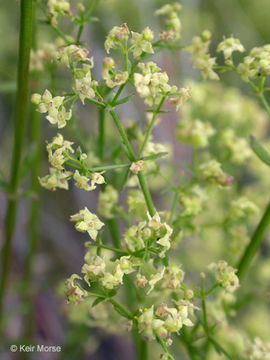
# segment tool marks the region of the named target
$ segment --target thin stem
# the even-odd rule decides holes
[[[150,136],[158,114],[166,98],[166,96],[163,96],[157,108],[153,114],[151,121],[146,130],[146,132],[139,154],[139,158],[143,154],[145,147],[146,146]]]
[[[119,249],[121,248],[120,239],[120,237],[117,223],[116,219],[112,218],[114,219],[108,219],[107,222],[114,246]]]
[[[129,141],[125,131],[121,123],[118,118],[118,117],[113,109],[111,109],[110,112],[111,115],[118,130],[126,147],[128,154],[129,157],[131,161],[135,161],[136,159],[135,155]]]
[[[111,108],[110,113],[118,130],[127,149],[128,154],[131,161],[135,161],[136,159],[135,155],[128,139],[127,135],[114,110],[112,109]],[[137,175],[146,203],[150,216],[154,216],[155,212],[155,208],[153,204],[152,200],[146,181],[141,171]]]
[[[90,244],[86,245],[92,247],[96,247],[108,250],[124,255],[129,255],[129,253],[114,247],[114,248],[101,244],[95,244],[90,243]]]
[[[239,263],[237,275],[238,275],[239,279],[242,279],[246,272],[261,243],[263,239],[265,233],[270,223],[270,203],[269,203],[251,239],[249,244],[245,250],[245,251]]]
[[[89,8],[86,14],[84,21],[79,27],[76,39],[76,44],[78,45],[80,44],[80,40],[84,26],[85,22],[87,22],[90,18],[97,5],[99,0],[93,0],[90,7]]]
[[[119,310],[122,315],[131,320],[133,320],[133,316],[132,313],[131,313],[123,306],[113,299],[111,298],[107,299],[107,301],[111,303],[117,310]]]
[[[32,306],[33,288],[31,285],[31,281],[33,262],[39,238],[38,229],[39,218],[40,202],[39,198],[36,198],[31,200],[30,209],[30,218],[28,226],[28,245],[25,264],[24,285],[25,298],[28,311],[26,315],[27,317],[27,324],[30,324],[26,328],[27,335],[31,336],[32,334],[34,322],[33,321],[33,311]],[[31,108],[30,119],[30,140],[33,146],[33,159],[30,172],[31,180],[31,191],[39,197],[40,189],[38,178],[40,169],[41,153],[41,124],[38,112],[36,110],[32,104]],[[36,50],[36,43],[37,25],[35,13],[36,6],[33,6],[33,49]],[[35,85],[31,90],[32,93],[36,92],[39,78],[39,73],[34,73],[32,78]]]
[[[207,317],[207,310],[205,300],[205,292],[204,294],[205,286],[205,280],[203,277],[201,280],[201,302],[202,306],[203,318],[204,328],[207,335],[208,337],[209,331]]]
[[[22,0],[20,7],[20,21],[19,50],[17,84],[17,89],[14,126],[14,140],[12,158],[10,185],[10,191],[13,196],[16,193],[18,189],[20,178],[20,172],[22,151],[28,101],[29,66],[30,55],[32,36],[32,0]],[[17,197],[11,197],[8,202],[6,215],[5,228],[5,237],[2,252],[0,291],[0,313],[1,315],[3,304],[3,298],[5,293],[10,266],[11,252],[11,244],[16,222],[17,204]]]
[[[267,113],[270,118],[270,107],[265,97],[263,92],[259,92],[261,93],[258,93],[258,97]]]
[[[146,182],[145,178],[142,173],[143,172],[139,172],[137,175],[145,200],[149,213],[152,216],[154,216],[156,211],[150,194],[149,189]]]
[[[97,152],[100,159],[101,161],[103,158],[104,149],[105,131],[105,110],[102,108],[100,108],[99,111],[99,126],[98,143],[98,147]]]
[[[233,359],[231,356],[212,336],[208,336],[209,341],[210,341],[215,348],[216,348],[222,353],[230,360],[234,360]]]
[[[156,337],[157,342],[161,345],[161,346],[166,355],[167,355],[168,359],[172,360],[176,360],[174,358],[169,352],[165,344],[163,339],[162,339],[157,336]]]

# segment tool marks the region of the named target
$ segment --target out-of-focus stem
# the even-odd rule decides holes
[[[32,35],[32,0],[21,0],[20,9],[19,51],[18,62],[16,105],[15,106],[14,133],[14,140],[12,158],[10,184],[9,190],[11,195],[8,201],[5,222],[5,237],[2,251],[1,268],[0,293],[0,315],[2,314],[3,306],[3,300],[7,284],[8,276],[10,268],[11,252],[12,239],[16,223],[17,203],[18,199],[16,194],[18,189],[20,178],[21,159],[22,153],[25,126],[28,100],[29,72],[29,65]]]

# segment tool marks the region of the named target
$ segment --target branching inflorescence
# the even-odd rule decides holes
[[[223,259],[210,264],[208,270],[213,273],[211,287],[205,288],[205,273],[200,274],[201,287],[188,286],[183,268],[170,252],[183,236],[183,230],[195,231],[194,219],[201,214],[208,197],[208,188],[221,193],[231,188],[234,178],[223,169],[222,160],[211,156],[211,145],[215,141],[225,149],[233,163],[242,163],[251,153],[248,143],[231,129],[224,126],[222,133],[209,121],[187,117],[177,124],[176,135],[179,141],[193,145],[193,170],[188,179],[180,179],[178,186],[171,183],[160,169],[159,160],[168,154],[168,147],[152,142],[152,131],[164,113],[164,104],[171,104],[178,112],[192,95],[192,86],[179,87],[172,84],[166,72],[148,58],[165,48],[177,49],[182,25],[179,18],[180,3],[167,4],[155,12],[165,20],[166,29],[162,31],[157,42],[152,30],[147,26],[140,32],[132,32],[125,23],[110,30],[104,44],[107,55],[114,53],[116,57],[104,57],[101,79],[96,79],[93,74],[94,59],[86,48],[80,45],[80,38],[84,23],[90,20],[93,9],[85,15],[81,4],[78,16],[73,16],[68,1],[50,1],[44,12],[61,39],[32,54],[32,66],[41,69],[47,60],[56,62],[69,69],[72,77],[72,88],[58,96],[53,89],[32,95],[32,101],[51,124],[60,129],[70,125],[76,101],[86,106],[88,101],[99,109],[100,130],[96,162],[79,147],[59,133],[46,145],[50,165],[49,174],[39,179],[41,185],[49,190],[68,189],[71,182],[78,188],[87,191],[99,191],[97,215],[85,207],[69,217],[77,231],[89,234],[89,241],[85,243],[87,249],[80,275],[74,274],[66,280],[66,298],[72,308],[103,306],[105,312],[110,305],[117,311],[118,321],[125,320],[125,329],[137,332],[148,341],[156,341],[162,348],[162,359],[174,359],[168,349],[175,337],[180,338],[187,348],[189,354],[196,360],[201,353],[200,348],[193,344],[195,334],[200,333],[203,340],[202,349],[206,350],[210,344],[227,358],[233,359],[215,337],[215,326],[207,313],[207,298],[214,293],[224,297],[233,294],[240,286],[238,275],[242,275],[255,252],[254,247],[244,254],[238,269],[231,267]],[[224,39],[218,46],[217,51],[224,53],[225,63],[221,66],[216,65],[216,59],[209,54],[211,33],[205,30],[201,36],[194,37],[191,45],[185,48],[192,56],[191,61],[195,68],[200,69],[204,79],[219,80],[218,71],[233,71],[241,76],[258,96],[269,115],[269,107],[264,96],[264,81],[269,72],[269,45],[254,49],[236,67],[232,57],[233,51],[244,52],[244,48],[238,39],[230,38]],[[239,230],[239,220],[258,213],[258,207],[246,197],[238,197],[231,205],[220,225],[227,236],[246,236],[245,229]],[[119,117],[117,109],[132,100],[134,90],[147,107],[145,127],[143,132],[136,128],[136,133],[125,127]],[[152,185],[155,176],[165,179],[165,183],[173,194],[173,202],[169,211],[159,211],[154,204],[148,184]],[[114,122],[121,140],[119,148],[112,157],[113,164],[104,163],[104,120]],[[68,16],[79,25],[78,36],[74,39],[61,33],[57,26],[59,16]],[[122,182],[122,189],[131,186],[136,187],[128,191],[126,200],[129,211],[128,215],[119,203],[119,191],[110,181],[112,171]],[[135,304],[122,305],[127,284],[131,284],[135,295]],[[123,234],[119,235],[116,218],[125,220],[126,225]],[[104,236],[106,227],[111,231],[113,244]],[[208,153],[198,160],[199,151],[210,149]],[[128,95],[121,97],[124,89],[129,89]],[[187,335],[187,327],[194,328]],[[260,344],[258,338],[254,346]]]

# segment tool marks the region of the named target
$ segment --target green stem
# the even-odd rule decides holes
[[[93,0],[90,7],[89,8],[86,14],[84,22],[81,24],[80,24],[77,35],[76,40],[76,44],[78,45],[80,44],[80,40],[81,36],[84,26],[85,22],[87,22],[90,18],[97,5],[99,0]]]
[[[32,199],[30,206],[30,218],[28,226],[28,245],[25,264],[24,285],[24,290],[26,297],[26,303],[28,310],[27,315],[27,324],[30,324],[26,328],[26,332],[28,336],[32,336],[34,323],[33,318],[32,300],[33,294],[33,288],[31,285],[31,277],[34,257],[36,252],[37,244],[39,239],[38,228],[40,204],[39,198],[35,199]],[[33,146],[33,159],[30,172],[31,180],[31,191],[39,196],[40,188],[38,177],[40,171],[41,153],[41,124],[39,115],[34,106],[31,106],[30,121],[30,140]],[[36,38],[37,30],[35,12],[36,6],[33,6],[33,49],[36,50]],[[35,84],[31,91],[32,93],[37,92],[37,85],[39,78],[39,73],[34,73],[32,77],[33,83]]]
[[[155,121],[162,106],[166,98],[166,96],[163,96],[157,108],[153,114],[151,121],[146,130],[146,133],[139,153],[139,157],[141,157],[144,151],[145,147],[146,146],[152,131],[153,127],[155,123]]]
[[[118,117],[113,109],[111,109],[110,112],[111,115],[118,130],[122,139],[124,144],[125,144],[128,154],[129,157],[131,161],[135,161],[136,159],[136,157],[131,146],[125,131],[121,123],[118,118]]]
[[[105,131],[105,112],[104,108],[100,108],[99,111],[99,125],[98,144],[98,150],[97,152],[100,159],[101,161],[103,158],[104,149]]]
[[[205,292],[204,294],[205,286],[205,280],[203,277],[201,280],[201,300],[203,316],[203,322],[206,335],[208,336],[209,332],[207,317],[207,311],[205,299]]]
[[[110,113],[118,130],[127,149],[128,154],[131,161],[135,161],[136,157],[131,146],[126,133],[115,112],[112,108],[110,111]],[[142,172],[139,172],[137,176],[144,196],[149,213],[153,217],[155,213],[155,208],[153,204],[152,200],[146,181]]]
[[[129,255],[129,253],[114,247],[114,248],[101,244],[91,244],[93,243],[86,245],[92,247],[97,247],[108,250],[124,255]]]
[[[270,203],[269,203],[264,213],[262,218],[259,223],[251,239],[249,244],[245,250],[245,251],[239,263],[237,275],[238,275],[239,279],[242,279],[246,272],[261,243],[263,239],[263,237],[270,223]]]
[[[108,219],[107,222],[112,239],[114,246],[119,249],[121,248],[120,239],[120,237],[117,223],[116,219],[112,218],[114,219]]]
[[[261,93],[258,93],[258,97],[267,113],[270,118],[270,107],[265,97],[263,92],[259,92]]]
[[[156,339],[157,341],[161,346],[163,350],[167,356],[169,360],[175,360],[174,358],[169,352],[165,344],[163,339],[162,339],[157,336],[156,335]]]
[[[219,350],[219,352],[223,353],[229,360],[233,360],[233,358],[231,356],[212,336],[208,336],[209,341],[213,344],[215,348]]]
[[[107,301],[111,303],[116,309],[120,311],[123,315],[124,316],[128,319],[133,320],[133,316],[132,313],[131,313],[123,306],[113,299],[111,298],[107,299]]]
[[[152,216],[154,216],[156,212],[155,209],[147,184],[145,178],[142,173],[143,172],[138,172],[137,177],[138,175],[138,178],[145,200],[149,213]]]
[[[32,0],[21,0],[20,11],[19,50],[16,101],[15,109],[14,132],[14,140],[12,158],[10,185],[10,191],[12,195],[16,194],[19,185],[20,177],[20,170],[22,152],[25,126],[28,101],[29,66],[32,35]],[[6,289],[11,257],[11,244],[16,222],[17,204],[17,197],[13,197],[8,200],[5,225],[5,237],[2,252],[0,291],[0,313],[1,315],[3,304],[3,299]]]

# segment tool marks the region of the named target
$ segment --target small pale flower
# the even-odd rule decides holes
[[[182,88],[177,90],[176,94],[171,97],[169,97],[169,103],[176,106],[176,111],[178,111],[185,102],[191,97],[190,88]]]
[[[75,214],[70,217],[70,221],[75,222],[75,227],[77,231],[82,232],[88,232],[89,236],[95,241],[98,234],[98,232],[104,225],[95,214],[91,213],[86,207],[84,209],[79,211],[79,213]]]
[[[58,188],[68,190],[68,180],[71,176],[73,172],[63,171],[54,168],[50,168],[49,171],[49,175],[47,175],[41,178],[39,178],[40,185],[45,188],[49,190],[54,191]]]
[[[142,53],[143,52],[151,54],[155,53],[154,52],[151,42],[152,41],[154,37],[154,32],[153,34],[152,30],[148,27],[141,32],[143,33],[131,32],[132,36],[131,40],[133,56],[135,57],[139,57]]]
[[[142,160],[138,160],[140,161],[133,162],[130,167],[130,171],[135,174],[137,175],[138,173],[139,172],[144,170],[144,161]]]
[[[135,281],[138,286],[138,287],[143,288],[147,285],[148,281],[145,276],[138,273],[136,276],[136,280]]]
[[[75,90],[79,97],[82,103],[84,104],[85,98],[95,98],[95,87],[97,86],[97,82],[96,81],[92,79],[91,68],[88,64],[83,64],[83,67],[80,69],[76,69],[75,73]]]
[[[72,113],[71,108],[68,112],[65,108],[63,104],[64,98],[59,96],[53,97],[49,90],[45,90],[44,94],[39,98],[38,95],[40,94],[34,94],[32,97],[32,102],[36,102],[34,103],[37,104],[37,111],[41,113],[48,113],[46,119],[52,124],[57,124],[58,128],[62,128],[66,126],[66,121],[70,120]]]
[[[106,57],[103,61],[103,68],[102,77],[108,87],[112,88],[123,84],[127,82],[129,75],[127,71],[121,72],[116,73],[114,70],[115,66],[115,62],[112,58]]]
[[[72,274],[71,277],[66,280],[65,285],[66,290],[65,291],[66,296],[68,304],[69,303],[73,303],[77,304],[81,302],[82,302],[84,297],[87,296],[87,292],[86,291],[81,289],[76,283],[75,280],[77,279],[81,280],[81,277],[76,274]]]
[[[99,278],[104,275],[106,266],[106,264],[103,258],[97,255],[93,255],[91,251],[93,249],[89,249],[91,250],[86,254],[85,259],[86,263],[83,266],[81,270],[82,273],[85,274],[84,279],[90,287],[90,285],[91,281]]]
[[[74,173],[73,177],[75,181],[75,186],[80,189],[84,189],[86,191],[90,191],[94,190],[95,187],[94,187],[87,183],[91,180],[90,179],[83,175],[80,175],[79,171],[77,169]]]
[[[70,6],[70,5],[69,1],[65,0],[48,0],[47,4],[49,11],[51,24],[54,28],[55,27],[59,24],[58,23],[57,19],[58,15],[64,15],[68,16],[71,15]]]
[[[149,289],[147,293],[147,295],[153,290],[155,286],[159,281],[163,279],[164,274],[165,270],[165,267],[163,267],[163,269],[159,272],[155,273],[157,274],[151,275],[151,277],[149,281],[150,288]]]
[[[221,42],[219,44],[217,48],[217,52],[223,52],[224,54],[225,59],[227,59],[231,58],[233,52],[235,51],[244,52],[245,50],[239,39],[238,39],[231,37],[230,38],[226,38]]]
[[[63,136],[61,134],[57,134],[57,136],[53,137],[52,141],[46,146],[46,148],[48,152],[48,158],[50,163],[52,167],[57,169],[62,171],[64,162],[68,159],[68,153],[73,153],[74,151],[72,147],[73,143],[73,142],[68,141],[64,140]]]
[[[127,24],[123,23],[120,27],[116,26],[111,29],[106,38],[104,45],[106,52],[109,53],[111,49],[115,49],[115,48],[119,47],[119,44],[124,41],[127,40],[130,32],[128,28]]]

